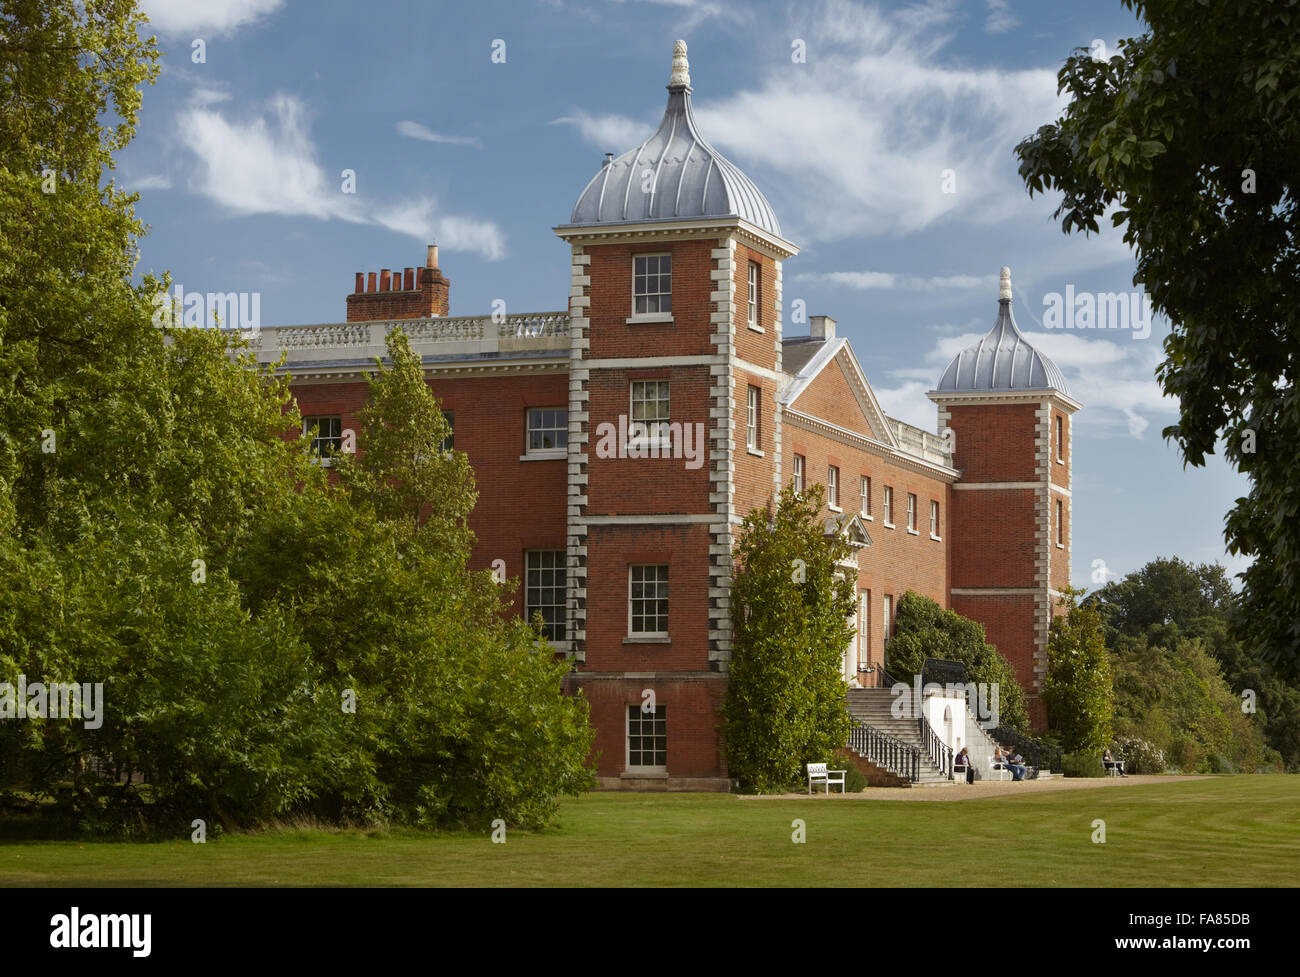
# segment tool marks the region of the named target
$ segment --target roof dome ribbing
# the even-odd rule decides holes
[[[691,91],[685,41],[675,42],[667,108],[659,127],[644,143],[605,164],[581,193],[572,214],[571,225],[613,224],[736,216],[775,236],[781,237],[780,225],[768,201],[747,176],[710,146],[698,131],[690,103]]]
[[[1003,267],[1001,271],[998,318],[990,332],[977,342],[961,351],[949,364],[940,379],[935,392],[940,393],[990,392],[1053,389],[1069,396],[1069,389],[1063,374],[1051,359],[1034,348],[1019,331],[1011,310],[1010,268]]]

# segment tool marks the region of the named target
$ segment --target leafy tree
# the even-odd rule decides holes
[[[1220,565],[1195,565],[1181,560],[1160,558],[1089,595],[1084,602],[1097,608],[1106,623],[1107,645],[1114,655],[1136,643],[1181,661],[1188,656],[1178,651],[1190,639],[1221,666],[1222,677],[1234,695],[1233,729],[1242,713],[1243,693],[1252,694],[1257,712],[1243,714],[1262,728],[1267,746],[1278,752],[1288,770],[1300,769],[1300,690],[1284,681],[1271,666],[1257,660],[1229,629],[1238,602]],[[1120,687],[1117,673],[1116,727],[1118,736],[1122,716],[1141,726],[1146,705],[1127,706],[1119,697]],[[1211,744],[1199,738],[1202,760],[1210,756]],[[1234,749],[1219,743],[1216,755],[1230,756]],[[1153,743],[1163,736],[1154,724],[1149,733]]]
[[[823,505],[820,485],[801,495],[789,486],[781,492],[775,512],[756,508],[745,519],[734,555],[736,570],[732,591],[733,647],[727,695],[723,709],[728,769],[745,790],[764,792],[784,789],[798,781],[804,763],[826,761],[848,741],[849,721],[845,706],[846,684],[842,675],[844,650],[854,635],[855,584],[837,565],[850,553],[848,544],[838,532],[828,533],[819,515]]]
[[[1123,0],[1146,21],[1144,34],[1119,42],[1117,54],[1105,59],[1077,50],[1060,70],[1058,88],[1070,97],[1065,113],[1017,146],[1021,174],[1030,192],[1059,192],[1063,231],[1094,232],[1107,211],[1137,255],[1135,279],[1172,325],[1158,373],[1164,392],[1179,399],[1179,421],[1163,431],[1178,444],[1185,463],[1200,466],[1221,442],[1225,458],[1251,480],[1251,491],[1227,514],[1225,535],[1229,551],[1256,557],[1244,574],[1240,628],[1254,658],[1294,678],[1300,671],[1300,457],[1293,447],[1300,442],[1300,306],[1293,300],[1300,286],[1300,237],[1296,159],[1300,138],[1300,19],[1290,4],[1256,0],[1227,4],[1196,0]]]
[[[968,682],[998,688],[999,723],[1027,733],[1029,720],[1022,689],[1015,677],[1014,667],[985,638],[984,626],[951,610],[946,610],[926,596],[908,590],[899,601],[895,615],[894,630],[887,647],[888,665],[892,676],[899,681],[908,681],[921,673],[925,658],[931,657],[960,662],[965,666]]]
[[[1099,753],[1110,744],[1113,701],[1111,672],[1103,635],[1101,617],[1095,608],[1079,605],[1078,596],[1083,592],[1067,588],[1061,601],[1066,613],[1054,617],[1050,626],[1048,649],[1048,670],[1042,694],[1047,710],[1049,730],[1060,738],[1064,751],[1071,753]]]
[[[53,718],[0,723],[0,806],[58,813],[77,832],[186,834],[195,816],[224,827],[244,827],[299,813],[422,824],[480,824],[493,817],[533,827],[553,816],[557,795],[591,784],[586,701],[560,694],[564,668],[530,626],[509,615],[489,575],[467,570],[472,477],[464,458],[432,450],[444,432],[440,414],[403,336],[389,346],[395,367],[376,378],[363,439],[369,458],[341,464],[337,487],[309,459],[288,384],[218,330],[156,327],[152,320],[158,281],[130,282],[140,232],[131,197],[102,182],[134,130],[142,83],[153,79],[158,54],[131,2],[15,1],[0,11],[0,681],[103,682],[105,702],[99,725]]]

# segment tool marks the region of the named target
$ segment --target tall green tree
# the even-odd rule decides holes
[[[1050,626],[1048,648],[1048,671],[1044,682],[1042,696],[1047,709],[1049,731],[1058,737],[1066,752],[1099,755],[1110,743],[1113,712],[1113,695],[1111,670],[1104,639],[1101,617],[1095,608],[1080,605],[1077,600],[1082,591],[1066,588],[1061,599],[1065,613],[1054,617]]]
[[[1094,232],[1107,212],[1137,254],[1135,279],[1172,326],[1157,373],[1165,393],[1178,398],[1179,420],[1163,432],[1177,443],[1185,463],[1200,466],[1217,449],[1250,480],[1251,489],[1227,514],[1225,536],[1230,552],[1256,558],[1243,574],[1242,613],[1237,622],[1256,659],[1300,675],[1300,517],[1300,347],[1300,233],[1298,153],[1300,143],[1300,13],[1290,1],[1122,0],[1145,21],[1142,35],[1120,41],[1115,54],[1104,59],[1082,49],[1067,58],[1057,85],[1070,99],[1064,114],[1017,146],[1021,174],[1030,193],[1060,193],[1057,211],[1064,231]]]
[[[1029,720],[1023,690],[1016,679],[1012,664],[986,641],[984,626],[951,610],[946,610],[926,596],[909,591],[900,598],[895,615],[894,630],[887,648],[888,669],[895,680],[908,681],[920,674],[926,658],[931,657],[960,662],[965,666],[968,682],[985,684],[998,690],[998,722],[1026,733],[1029,729]]]
[[[838,564],[849,555],[850,547],[839,532],[829,532],[819,515],[823,505],[820,485],[801,495],[790,486],[783,490],[774,511],[755,509],[745,518],[734,553],[735,575],[732,591],[733,646],[727,695],[723,711],[728,769],[745,790],[761,792],[785,789],[798,781],[804,763],[828,761],[848,741],[849,721],[845,706],[846,683],[843,677],[843,655],[854,635],[855,583]]]

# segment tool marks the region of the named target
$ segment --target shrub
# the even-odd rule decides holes
[[[1101,761],[1100,755],[1091,753],[1063,754],[1062,760],[1063,772],[1066,777],[1073,777],[1088,778],[1105,776],[1106,772]]]
[[[1166,761],[1163,752],[1147,740],[1134,737],[1118,738],[1112,748],[1112,755],[1125,762],[1126,773],[1149,774],[1160,774],[1166,770]]]
[[[850,793],[859,793],[866,789],[869,785],[867,778],[856,765],[852,757],[842,751],[837,753],[831,766],[838,769],[845,769],[845,792]]]

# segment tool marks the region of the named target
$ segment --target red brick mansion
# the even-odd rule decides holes
[[[828,517],[854,544],[859,599],[857,640],[845,653],[845,678],[874,686],[898,597],[912,589],[986,625],[988,639],[1014,664],[1038,725],[1053,595],[1069,583],[1072,400],[1060,371],[1016,330],[1006,268],[993,329],[952,361],[932,391],[941,436],[888,417],[853,350],[829,316],[812,316],[808,334],[790,335],[783,317],[782,280],[785,262],[797,253],[760,190],[704,140],[693,117],[685,44],[677,42],[664,119],[655,134],[617,158],[608,156],[555,233],[571,251],[568,310],[541,314],[451,317],[448,282],[431,245],[424,268],[357,276],[344,324],[264,328],[254,341],[264,361],[286,352],[295,395],[306,420],[331,442],[356,425],[366,377],[391,328],[405,328],[476,475],[480,496],[472,521],[479,568],[503,560],[522,613],[541,612],[553,645],[573,660],[572,682],[591,702],[602,785],[726,789],[726,770],[718,719],[731,657],[730,592],[734,535],[747,512],[769,505],[784,484],[827,486]],[[642,710],[644,691],[653,690],[654,709]]]

